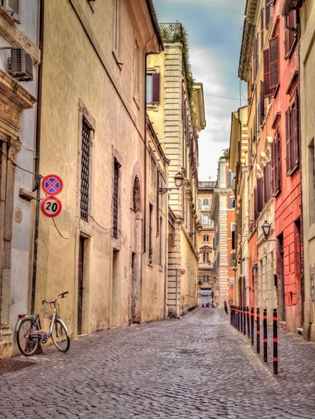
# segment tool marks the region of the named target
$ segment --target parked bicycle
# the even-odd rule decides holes
[[[58,300],[65,297],[68,292],[63,292],[57,296],[57,298],[51,301],[44,300],[42,301],[43,309],[42,309],[44,316],[51,318],[49,332],[46,332],[41,329],[41,323],[40,316],[29,315],[25,314],[19,315],[19,320],[16,327],[17,341],[19,349],[24,356],[32,356],[36,351],[40,343],[46,343],[51,336],[54,345],[62,352],[67,352],[70,346],[70,340],[67,327],[59,315],[59,307]]]

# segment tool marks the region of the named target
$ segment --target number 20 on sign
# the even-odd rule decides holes
[[[44,215],[51,218],[59,215],[62,209],[62,205],[61,201],[58,198],[50,196],[44,199],[41,204],[41,210]]]

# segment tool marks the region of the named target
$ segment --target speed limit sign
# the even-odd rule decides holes
[[[42,201],[41,206],[41,210],[44,215],[51,218],[56,216],[59,215],[62,209],[62,205],[61,201],[57,198],[52,196],[48,196]]]

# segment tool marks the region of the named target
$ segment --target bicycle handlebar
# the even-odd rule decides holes
[[[60,298],[64,298],[64,294],[65,295],[69,293],[67,290],[66,292],[60,293],[57,297],[57,298],[51,301],[44,300],[43,299],[42,304],[49,303],[54,303]]]

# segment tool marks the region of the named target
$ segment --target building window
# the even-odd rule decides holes
[[[229,197],[229,201],[228,208],[231,209],[235,208],[235,197],[233,196],[234,197]]]
[[[285,18],[285,58],[288,59],[292,54],[295,44],[296,46],[298,34],[297,36],[298,17],[298,13],[297,10],[292,10]]]
[[[134,181],[133,192],[133,209],[136,213],[137,212],[141,210],[141,201],[140,188],[140,184],[138,176],[136,176]]]
[[[278,50],[279,52],[278,43],[278,38],[277,36],[269,40],[269,49],[264,50],[264,97],[269,96],[273,94],[274,90],[279,84],[279,79]]]
[[[90,139],[91,129],[87,123],[87,122],[83,117],[82,123],[82,127],[81,160],[81,183],[80,194],[81,192],[80,199],[80,216],[82,220],[88,221],[89,197],[89,177],[90,155]]]
[[[228,186],[226,187],[231,188],[232,188],[232,183],[235,176],[235,175],[236,174],[231,171],[229,171],[228,174]]]
[[[149,206],[149,264],[152,264],[153,258],[153,240],[152,242],[153,237],[152,233],[153,227],[153,206],[151,203]]]
[[[209,225],[210,219],[209,220],[209,215],[203,215],[202,218],[202,224],[205,225]]]
[[[148,73],[146,77],[146,83],[147,81],[146,90],[146,100],[147,104],[158,104],[160,101],[160,74],[158,73]]]
[[[113,232],[113,236],[116,240],[118,237],[118,231],[119,211],[119,175],[121,165],[119,163],[116,158],[114,158],[113,179]]]
[[[204,243],[205,242],[209,242],[209,235],[204,235],[203,238]]]
[[[299,148],[300,144],[299,121],[299,106],[298,95],[296,91],[295,96],[295,100],[293,104],[288,109],[285,114],[286,120],[286,154],[287,174],[292,175],[294,171],[295,171],[299,164]]]
[[[281,140],[279,131],[277,129],[275,138],[272,145],[272,159],[271,163],[272,167],[271,168],[272,188],[272,192],[274,196],[276,196],[280,193],[281,189]]]
[[[139,93],[139,47],[137,41],[135,41],[134,60],[134,95],[138,95]]]
[[[209,206],[209,199],[205,198],[203,200],[203,205],[205,206]]]
[[[274,1],[275,0],[265,0],[265,10],[266,14],[265,21],[265,27],[268,29],[271,18],[271,6]]]
[[[160,219],[159,223],[160,227],[160,233],[159,240],[160,238],[159,245],[159,265],[161,266],[163,262],[163,234],[162,236],[163,230],[163,220],[161,216]]]

